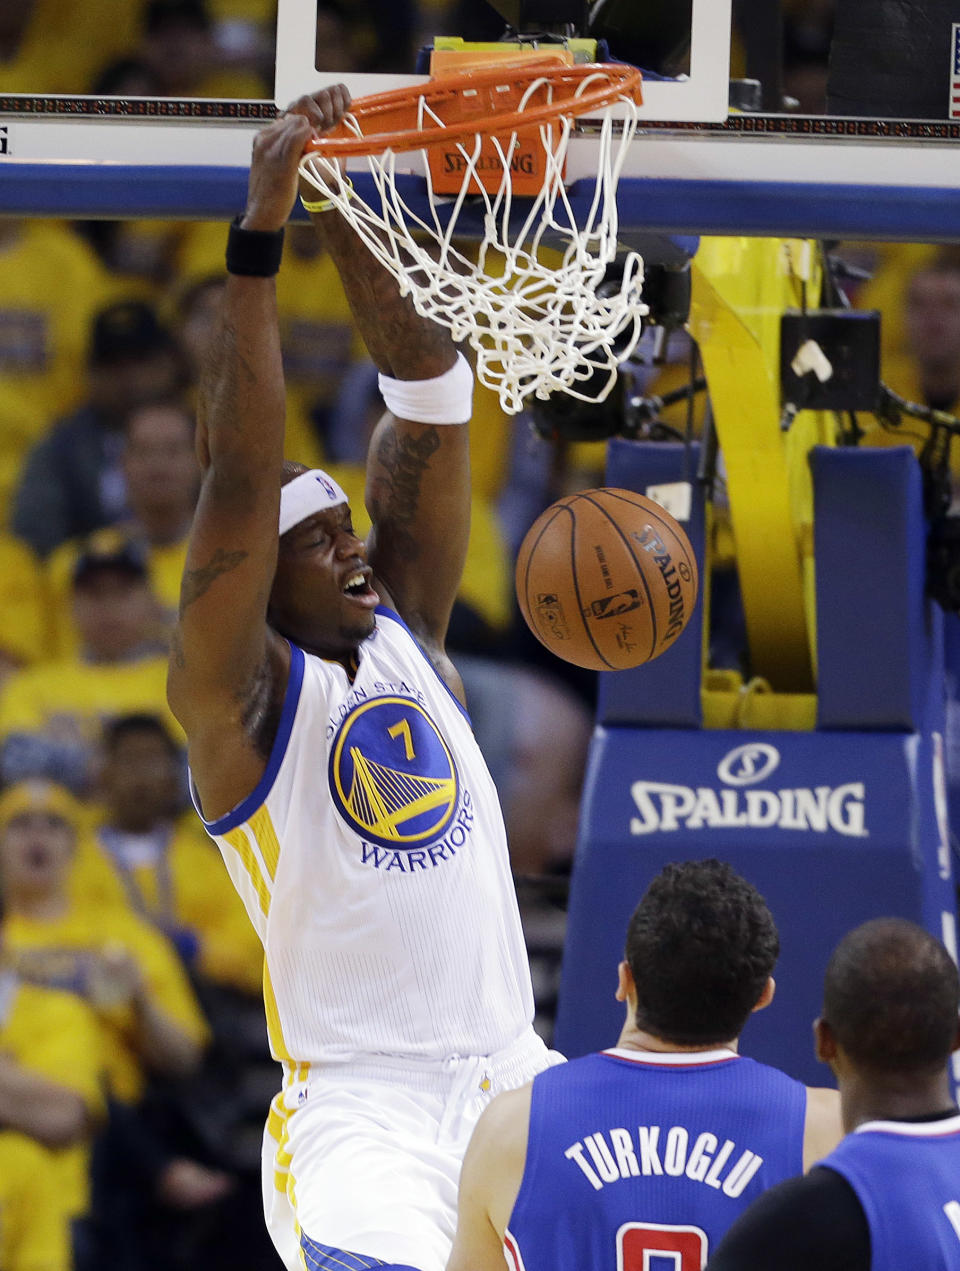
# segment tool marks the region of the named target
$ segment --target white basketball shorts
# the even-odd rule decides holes
[[[493,1056],[450,1059],[442,1064],[413,1065],[383,1057],[353,1063],[291,1073],[284,1090],[273,1100],[264,1138],[263,1187],[266,1224],[287,1271],[358,1271],[378,1263],[396,1263],[427,1271],[444,1271],[456,1227],[457,1190],[461,1162],[478,1115],[496,1093],[522,1085],[543,1069],[561,1061],[531,1029],[509,1047]]]

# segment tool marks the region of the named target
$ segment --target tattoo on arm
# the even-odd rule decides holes
[[[219,547],[211,559],[205,566],[184,572],[179,611],[181,618],[187,608],[206,593],[216,579],[238,567],[250,554],[245,550],[229,552]]]
[[[377,459],[382,472],[374,481],[373,500],[376,521],[389,528],[391,538],[397,549],[408,559],[415,559],[419,552],[419,545],[409,530],[417,515],[423,474],[430,465],[430,459],[441,444],[437,429],[432,427],[416,437],[388,432],[378,446]]]
[[[218,336],[211,344],[206,371],[200,386],[198,413],[206,420],[215,419],[218,428],[242,432],[242,400],[258,385],[257,375],[240,350],[236,327],[225,321],[218,332]]]
[[[341,217],[317,216],[314,223],[337,265],[351,310],[371,357],[382,373],[393,375],[401,367],[411,379],[433,378],[449,366],[453,344],[449,331],[440,324],[417,314],[410,295],[401,295],[394,278],[368,250],[358,251],[356,234]],[[410,258],[406,263],[409,270],[416,271],[416,263]]]

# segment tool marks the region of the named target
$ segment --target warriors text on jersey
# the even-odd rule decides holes
[[[545,1071],[534,1079],[525,1169],[504,1242],[509,1262],[519,1271],[570,1271],[591,1266],[643,1271],[662,1262],[681,1271],[701,1271],[711,1250],[737,1216],[767,1187],[802,1171],[806,1089],[784,1074],[723,1048],[707,1052],[669,1053],[612,1050]]]
[[[960,1271],[960,1115],[929,1122],[867,1122],[845,1138],[821,1164],[843,1175],[858,1197],[869,1225],[872,1271],[901,1271],[909,1266],[937,1271]]]
[[[264,993],[272,1053],[286,1063],[344,1062],[372,1053],[435,1061],[458,1055],[489,1055],[513,1042],[533,1020],[532,993],[498,797],[464,712],[430,665],[399,616],[381,606],[374,633],[359,647],[357,672],[351,682],[344,668],[291,646],[291,668],[279,731],[259,786],[232,812],[208,825],[265,948]]]

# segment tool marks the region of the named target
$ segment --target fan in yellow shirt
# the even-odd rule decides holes
[[[34,1140],[12,1131],[1,1131],[0,1136],[0,1267],[5,1271],[70,1271],[73,1265],[68,1214],[61,1191],[59,1170],[51,1154]]]
[[[199,471],[195,455],[193,415],[176,403],[152,403],[133,407],[122,426],[123,448],[121,463],[131,519],[118,528],[142,549],[148,570],[150,589],[160,606],[162,623],[166,629],[176,614],[186,555],[187,539],[199,485]],[[54,656],[61,659],[77,658],[84,644],[74,616],[73,575],[84,546],[83,540],[70,540],[53,551],[45,569],[52,610]]]
[[[890,349],[882,360],[882,379],[893,391],[907,400],[956,415],[960,412],[960,251],[954,247],[942,247],[933,258],[922,261],[914,273],[903,279],[900,299],[903,327],[903,342],[899,352]],[[881,427],[872,417],[860,415],[857,419],[866,432],[861,444],[883,446],[910,444],[919,453],[929,439],[929,427],[921,421],[904,416],[899,427]],[[960,482],[960,455],[953,446],[950,455],[954,487]]]
[[[87,333],[96,310],[111,295],[111,282],[90,249],[64,226],[51,223],[0,219],[0,417],[4,421],[0,441],[0,518],[6,520],[7,507],[25,454],[56,418],[76,404],[83,392]]]
[[[100,847],[118,874],[130,906],[170,937],[186,963],[203,979],[259,996],[262,986],[263,950],[218,854],[193,813],[177,816],[180,801],[180,753],[157,716],[131,715],[115,719],[105,730],[99,792],[106,813],[96,832]]]
[[[28,1136],[47,1148],[61,1208],[70,1218],[85,1214],[89,1203],[89,1155],[91,1138],[104,1116],[102,1031],[91,1009],[74,994],[29,983],[8,965],[0,973],[0,1125]],[[7,1158],[0,1147],[0,1206],[5,1198],[1,1175]],[[14,1145],[5,1144],[14,1157],[22,1154]],[[4,1216],[0,1211],[0,1233],[6,1234]]]
[[[44,93],[72,94],[89,92],[92,80],[102,65],[132,47],[136,38],[140,6],[127,0],[99,0],[94,4],[79,4],[71,0],[5,0],[0,7],[0,92],[33,94]]]
[[[103,1076],[103,1035],[92,1009],[73,993],[32,984],[9,969],[0,973],[0,1125],[28,1135],[49,1149],[63,1204],[70,1217],[82,1216],[89,1206],[89,1165],[91,1136],[104,1117]]]
[[[36,558],[28,547],[10,534],[0,531],[0,613],[2,617],[0,628],[0,684],[14,670],[43,660],[50,655],[50,623],[43,574]]]
[[[885,367],[889,359],[901,357],[908,352],[904,301],[911,278],[937,258],[940,250],[937,244],[857,242],[845,241],[838,253],[843,261],[867,276],[861,281],[845,280],[844,289],[856,310],[879,310],[882,316],[881,333],[881,361]]]
[[[51,662],[13,673],[0,692],[0,734],[3,776],[7,782],[31,776],[51,776],[76,789],[84,789],[91,781],[103,721],[122,713],[144,711],[160,713],[178,740],[183,736],[165,704],[166,661],[160,609],[150,590],[144,557],[137,545],[114,530],[102,530],[91,536],[73,570],[73,615],[81,636],[83,660]]]
[[[288,455],[315,467],[324,461],[322,438],[324,416],[332,409],[343,377],[351,361],[363,351],[336,268],[310,226],[290,224],[286,235],[284,268],[277,278],[277,300],[281,343],[287,387],[285,444]],[[223,226],[213,223],[192,225],[181,251],[180,272],[193,283],[185,299],[204,283],[212,291],[214,277],[224,281]],[[205,305],[210,331],[216,311]]]
[[[147,1073],[180,1078],[196,1069],[209,1036],[207,1026],[176,953],[165,938],[131,912],[116,908],[103,912],[89,910],[70,895],[69,874],[81,812],[67,791],[48,782],[21,782],[0,795],[0,884],[4,894],[3,945],[8,959],[22,975],[40,983],[68,989],[87,1000],[97,1016],[105,1044],[104,1059],[110,1093],[122,1101],[135,1102],[143,1092]]]

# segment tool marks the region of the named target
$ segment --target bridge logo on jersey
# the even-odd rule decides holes
[[[457,769],[447,745],[427,711],[415,701],[401,696],[383,696],[362,702],[344,716],[332,744],[329,768],[329,785],[337,810],[350,827],[367,842],[400,851],[425,848],[439,840],[455,816],[460,791]]]

